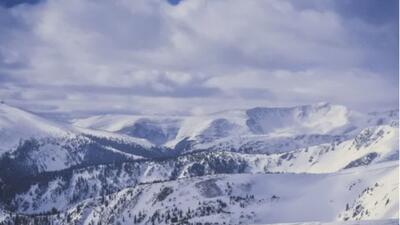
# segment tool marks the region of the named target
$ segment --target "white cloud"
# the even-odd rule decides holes
[[[157,0],[117,0],[113,1],[49,0],[38,5],[17,7],[7,11],[5,18],[14,22],[18,25],[0,28],[6,35],[0,39],[0,75],[1,87],[8,87],[0,95],[19,104],[30,103],[56,106],[58,111],[100,110],[105,107],[123,111],[170,112],[213,110],[271,104],[278,105],[305,103],[324,100],[348,104],[363,108],[382,103],[386,105],[396,104],[398,87],[387,74],[383,76],[369,69],[368,64],[372,55],[378,51],[379,34],[388,34],[385,26],[372,25],[360,20],[350,21],[328,7],[304,8],[295,7],[292,1],[270,0],[249,1],[235,0],[206,1],[202,0],[184,1],[176,7]],[[368,46],[363,45],[363,34],[376,35],[377,41]],[[93,101],[101,97],[104,101]],[[48,97],[57,92],[53,98]]]
[[[327,101],[349,105],[359,108],[373,108],[379,105],[383,107],[390,107],[396,104],[397,100],[397,95],[388,95],[388,93],[396,93],[398,89],[398,85],[382,78],[380,75],[366,71],[357,69],[338,70],[334,71],[320,69],[312,69],[308,70],[294,72],[279,70],[275,71],[255,70],[243,71],[239,73],[226,76],[215,77],[207,81],[207,86],[223,89],[233,97],[241,97],[235,95],[242,89],[249,89],[260,90],[253,93],[250,97],[254,99],[263,98],[262,90],[268,91],[271,96],[275,96],[275,102],[286,104],[291,104],[323,101]]]

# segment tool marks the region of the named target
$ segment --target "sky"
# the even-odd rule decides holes
[[[399,75],[398,66],[398,0],[256,0],[252,1],[234,0],[61,0],[0,0],[0,97],[4,102],[42,114],[80,116],[108,113],[151,114],[198,114],[228,109],[247,108],[258,106],[288,106],[326,102],[341,104],[360,111],[372,111],[398,108]]]

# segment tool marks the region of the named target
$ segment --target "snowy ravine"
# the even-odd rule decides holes
[[[73,120],[71,124],[50,121],[42,117],[8,105],[0,104],[0,225],[33,224],[83,224],[87,225],[114,224],[317,224],[347,225],[398,224],[399,174],[399,135],[398,110],[365,114],[350,110],[343,106],[320,103],[320,104],[282,108],[256,108],[245,110],[234,110],[198,116],[171,116],[103,115]]]

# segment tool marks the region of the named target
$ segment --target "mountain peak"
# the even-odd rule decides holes
[[[0,141],[4,150],[14,147],[22,139],[28,139],[32,137],[63,135],[68,132],[62,126],[31,113],[18,108],[7,104],[3,102],[0,105]]]

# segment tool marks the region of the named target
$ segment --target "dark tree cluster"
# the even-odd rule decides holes
[[[20,215],[14,214],[16,215],[10,215],[10,217],[0,223],[0,225],[53,225],[53,220],[48,216],[40,216],[34,215],[36,216],[28,215]]]
[[[252,202],[254,201],[254,195],[246,195],[245,197],[239,196],[230,196],[229,198],[229,202],[231,205],[240,204],[238,205],[242,208],[244,208]]]

